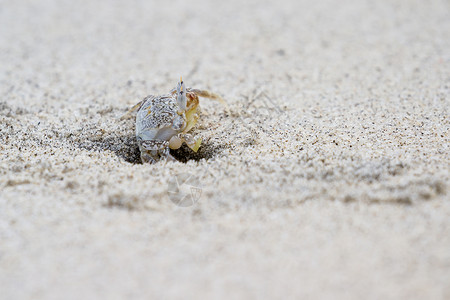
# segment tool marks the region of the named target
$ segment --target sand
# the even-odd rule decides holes
[[[243,299],[319,298],[324,299],[450,299],[449,105],[450,101],[450,8],[449,1],[158,1],[13,1],[0,2],[0,287],[1,299],[134,299],[179,299],[192,298]],[[201,123],[191,132],[204,141],[197,155],[184,148],[172,153],[180,162],[140,165],[132,118],[119,119],[128,109],[148,94],[164,94],[175,86],[181,74],[188,86],[211,90],[225,97],[230,109],[203,98]],[[197,178],[195,203],[187,207],[178,206],[169,199],[169,182],[184,172]]]

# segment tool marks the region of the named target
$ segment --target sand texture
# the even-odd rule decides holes
[[[0,3],[0,299],[446,299],[450,299],[450,203],[449,199],[450,15],[450,1],[202,1],[6,1]],[[148,94],[164,94],[175,86],[181,74],[188,86],[215,91],[227,100],[229,111],[219,103],[201,98],[202,117],[192,134],[204,140],[198,154],[185,147],[171,153],[180,161],[147,165],[141,164],[134,134],[134,118],[119,119],[132,106]],[[197,180],[198,201],[188,208],[175,205],[168,197],[169,182],[182,173],[191,173]]]

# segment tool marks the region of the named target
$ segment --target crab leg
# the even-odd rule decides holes
[[[141,152],[141,159],[143,163],[152,163],[156,162],[155,157],[159,156],[159,159],[170,161],[176,160],[169,153],[169,141],[153,140],[141,140],[138,141]]]
[[[189,90],[194,93],[198,96],[202,97],[207,98],[218,101],[223,105],[225,106],[228,112],[230,112],[229,107],[225,100],[220,96],[207,90],[193,89]]]
[[[178,135],[187,145],[189,148],[195,152],[197,152],[200,146],[202,141],[201,138],[199,138],[195,140],[191,134],[186,134],[182,133]]]
[[[135,111],[139,110],[144,103],[148,100],[154,98],[154,97],[155,96],[149,95],[142,100],[136,104],[131,108],[123,115],[120,118],[120,120],[122,120],[126,118],[132,113]]]

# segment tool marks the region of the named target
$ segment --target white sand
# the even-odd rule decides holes
[[[129,1],[11,1],[0,2],[0,294],[2,299],[185,298],[259,299],[263,298],[394,299],[450,299],[449,105],[450,83],[450,5],[448,1],[249,1]],[[181,74],[189,86],[213,90],[227,98],[231,111],[228,115],[219,103],[202,101],[203,118],[194,133],[205,141],[197,156],[184,149],[174,154],[186,162],[151,165],[139,165],[132,118],[121,122],[118,118],[135,103],[150,93],[163,94],[173,87]],[[193,172],[203,185],[200,201],[190,208],[177,207],[168,199],[167,184],[177,173]]]

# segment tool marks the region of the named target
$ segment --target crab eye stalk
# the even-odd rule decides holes
[[[182,82],[182,78],[180,78],[180,81],[177,86],[177,101],[179,108],[180,111],[185,111],[186,109],[187,103],[185,86],[183,80]]]

